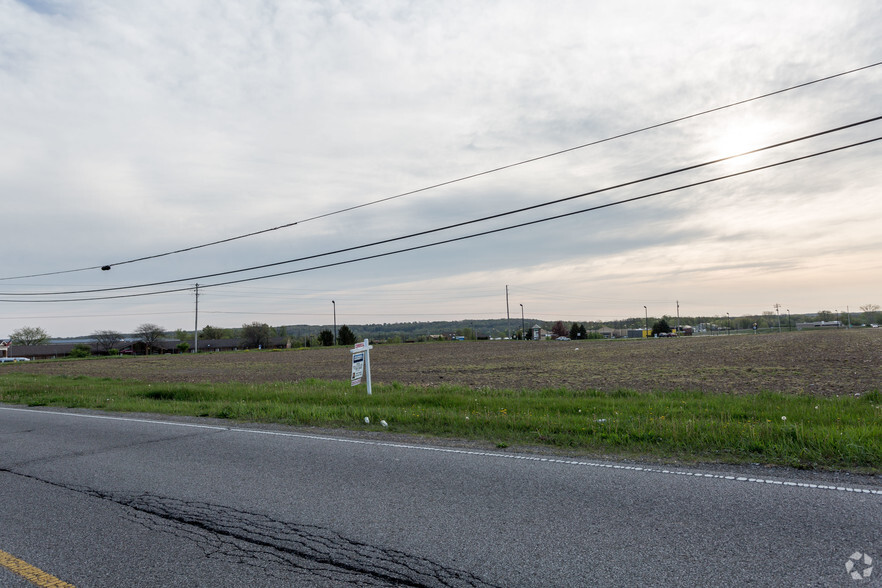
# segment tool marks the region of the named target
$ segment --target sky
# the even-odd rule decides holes
[[[519,317],[547,321],[602,321],[650,315],[717,316],[780,312],[855,311],[863,304],[882,304],[882,140],[756,171],[749,170],[882,137],[882,122],[877,121],[651,180],[647,178],[882,116],[882,64],[882,20],[882,4],[874,0],[698,2],[381,1],[175,2],[0,0],[0,339],[25,326],[39,326],[55,338],[155,324],[169,330],[251,323],[330,325],[377,323]],[[864,69],[756,100],[743,101],[859,68]]]

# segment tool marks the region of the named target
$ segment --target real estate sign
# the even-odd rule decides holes
[[[365,379],[367,388],[367,394],[371,396],[370,357],[369,352],[372,347],[366,338],[363,342],[356,343],[354,348],[349,351],[352,355],[351,366],[351,386],[359,385],[363,379]]]

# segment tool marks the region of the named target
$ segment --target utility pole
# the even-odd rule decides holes
[[[780,314],[779,310],[781,306],[780,304],[776,303],[774,306],[776,311],[778,323],[779,333],[781,333],[781,329]]]
[[[336,301],[332,300],[334,323],[334,330],[333,343],[335,347],[337,344],[337,336],[336,315],[336,307],[335,302]]]
[[[508,333],[509,339],[510,341],[512,336],[511,329],[510,319],[509,302],[509,296],[508,285],[506,285],[506,303],[507,315],[507,319]]]
[[[194,353],[198,353],[198,310],[199,290],[199,286],[197,282],[195,285],[195,313],[194,336]]]
[[[676,330],[678,335],[680,334],[680,323],[679,306],[679,302],[677,299],[676,303],[677,307],[677,326]]]

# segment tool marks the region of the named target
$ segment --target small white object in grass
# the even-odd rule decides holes
[[[385,420],[381,420],[380,423],[383,427],[387,427],[388,425],[388,424]]]
[[[369,417],[366,417],[365,416],[364,421],[366,424],[370,424],[370,420]]]

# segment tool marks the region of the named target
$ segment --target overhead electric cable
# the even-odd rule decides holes
[[[296,225],[348,212],[419,193],[498,172],[622,138],[734,107],[865,70],[882,65],[882,61],[819,78],[792,86],[673,119],[571,147],[445,181],[390,196],[268,228],[188,247],[113,263],[66,270],[16,276],[0,277],[0,281],[41,277],[101,269],[105,270],[115,266],[129,264],[187,252],[226,243],[292,227]]]
[[[491,215],[418,232],[368,243],[302,257],[243,268],[184,278],[132,285],[81,290],[46,292],[23,292],[16,293],[0,292],[1,296],[39,296],[84,294],[125,290],[158,286],[217,277],[305,261],[399,241],[499,218],[597,194],[709,166],[717,163],[803,141],[882,120],[882,115],[873,118],[814,133],[741,153],[677,169],[559,199],[528,206]]]
[[[829,154],[873,143],[882,140],[882,136],[770,164],[683,185],[676,187],[573,211],[472,234],[361,257],[293,270],[199,286],[205,288],[243,283],[301,273],[360,262],[451,243],[502,232],[612,207],[707,184]],[[129,298],[188,291],[193,289],[192,286],[172,289],[149,292],[85,298],[34,300],[25,301],[42,303],[55,302],[77,302]],[[26,302],[22,300],[0,300],[0,302]]]

